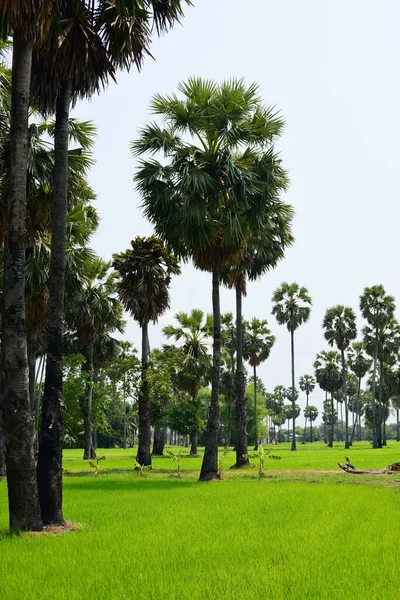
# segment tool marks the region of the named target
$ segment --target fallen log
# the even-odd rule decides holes
[[[361,470],[357,468],[353,465],[351,465],[349,460],[347,460],[347,464],[345,464],[338,462],[338,466],[344,471],[351,474],[379,475],[383,475],[387,474],[388,475],[400,472],[400,462],[393,463],[384,469],[377,469]]]

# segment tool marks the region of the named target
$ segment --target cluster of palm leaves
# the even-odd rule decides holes
[[[152,36],[168,30],[183,14],[182,8],[189,0],[162,2],[155,0],[38,0],[0,0],[0,11],[2,40],[12,36],[11,94],[8,132],[2,135],[2,163],[7,174],[2,196],[6,216],[3,227],[4,243],[2,321],[2,369],[3,377],[1,411],[2,427],[4,434],[11,529],[40,529],[43,523],[63,523],[62,508],[62,370],[65,286],[67,262],[68,200],[71,189],[69,144],[71,133],[69,109],[79,98],[88,96],[104,87],[120,68],[141,67],[145,56],[149,55]],[[38,220],[38,214],[47,209],[51,217],[50,235],[47,242],[49,252],[48,307],[46,330],[47,363],[39,444],[39,456],[36,476],[34,449],[35,430],[31,402],[29,397],[25,297],[26,230],[29,226],[27,206],[29,169],[29,130],[30,98],[34,99],[35,108],[47,116],[55,114],[52,183],[49,193],[50,203],[46,203],[39,194],[33,217]],[[2,103],[0,122],[4,121],[7,104]],[[38,250],[32,245],[31,257]],[[7,80],[2,70],[1,83]],[[40,298],[45,305],[45,293]]]

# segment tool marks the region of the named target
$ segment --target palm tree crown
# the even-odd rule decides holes
[[[323,321],[324,335],[329,345],[333,346],[335,344],[340,351],[346,350],[350,344],[352,340],[354,340],[357,334],[356,319],[356,315],[352,308],[341,305],[338,305],[327,309]]]
[[[286,325],[289,331],[293,332],[301,325],[309,320],[310,313],[311,299],[306,288],[295,283],[289,284],[285,282],[274,292],[272,299],[274,304],[272,312],[275,316],[278,323],[282,325]]]
[[[365,288],[360,298],[360,309],[363,317],[367,320],[370,325],[376,329],[381,327],[394,316],[395,304],[394,298],[386,293],[383,285],[377,285]]]

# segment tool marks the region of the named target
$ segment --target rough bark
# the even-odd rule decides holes
[[[151,466],[151,453],[150,455],[151,439],[150,412],[149,385],[147,377],[149,344],[148,337],[148,323],[142,324],[142,358],[141,381],[138,403],[139,424],[137,461],[140,465]]]
[[[399,442],[400,440],[400,410],[398,409],[396,410],[397,424],[397,430],[396,441]]]
[[[194,431],[190,433],[190,456],[197,456],[198,452],[198,436],[197,431]]]
[[[328,447],[333,447],[334,431],[334,406],[333,393],[331,393],[331,426],[330,439],[328,445]]]
[[[2,413],[7,475],[10,529],[15,530],[42,530],[37,484],[34,451],[35,427],[29,395],[25,309],[25,240],[26,194],[28,148],[28,117],[32,52],[32,43],[16,28],[13,34],[12,86],[10,136],[10,167],[7,220],[7,235],[4,260],[2,368],[4,376],[4,391]]]
[[[167,440],[166,428],[158,425],[154,427],[153,445],[152,454],[154,456],[163,456],[164,452],[164,448]]]
[[[372,382],[372,420],[373,444],[372,443],[373,448],[378,448],[377,428],[376,409],[375,405],[376,387],[376,375],[378,355],[378,345],[379,341],[378,336],[378,328],[376,328],[375,335],[375,348],[373,365]]]
[[[221,326],[220,303],[220,272],[214,269],[212,277],[212,286],[213,324],[213,356],[212,379],[212,388],[208,419],[206,429],[204,434],[205,448],[199,480],[202,481],[219,478],[218,471],[218,443],[219,421],[219,388],[221,353]]]
[[[236,284],[236,364],[235,387],[235,407],[236,443],[235,447],[236,453],[236,463],[230,468],[240,468],[250,465],[249,461],[246,456],[248,451],[247,426],[247,418],[245,394],[245,379],[243,363],[243,334],[242,293],[240,284]]]
[[[293,413],[292,436],[292,440],[291,451],[296,451],[297,449],[296,445],[295,424],[295,372],[294,349],[294,332],[292,329],[291,334],[291,360],[292,382],[292,405]]]
[[[36,386],[36,370],[37,348],[37,331],[31,331],[33,332],[28,332],[27,337],[28,366],[29,376],[29,392],[30,402],[32,410],[33,415],[36,415],[36,396],[35,392]]]
[[[5,456],[4,440],[1,422],[0,423],[0,478],[5,477],[6,473]]]
[[[309,399],[309,395],[307,391],[306,394],[306,412],[304,429],[303,438],[303,443],[306,443],[307,439],[306,435],[307,427],[307,414]]]
[[[52,212],[52,225],[51,256],[49,276],[49,309],[46,371],[42,407],[42,419],[39,437],[39,457],[37,469],[41,509],[44,523],[63,523],[62,502],[62,461],[63,439],[63,376],[62,371],[64,308],[66,251],[68,180],[68,125],[71,96],[69,88],[65,86],[57,99],[56,108],[55,141],[54,188]]]

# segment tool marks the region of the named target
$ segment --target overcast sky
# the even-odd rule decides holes
[[[400,4],[398,0],[338,0],[327,2],[317,0],[193,0],[195,6],[187,10],[182,25],[152,44],[152,52],[156,60],[147,59],[142,72],[120,73],[117,85],[112,85],[101,95],[78,105],[73,113],[76,118],[94,120],[98,130],[95,151],[96,164],[88,177],[98,197],[97,205],[102,221],[93,243],[95,250],[106,259],[127,248],[134,236],[151,234],[151,227],[142,217],[132,179],[136,167],[128,148],[140,127],[151,119],[148,108],[153,93],[172,93],[180,81],[194,75],[220,80],[234,76],[259,83],[265,103],[279,108],[287,123],[280,145],[283,162],[289,172],[291,184],[285,199],[295,207],[294,231],[296,243],[276,270],[250,286],[244,304],[244,317],[267,319],[277,339],[270,358],[260,367],[259,374],[270,391],[277,384],[290,385],[290,338],[286,328],[277,325],[271,313],[271,294],[282,281],[296,282],[307,287],[314,302],[310,320],[296,332],[296,378],[311,372],[316,353],[326,348],[320,324],[326,308],[339,303],[358,309],[358,299],[364,287],[382,283],[391,294],[399,298],[398,258],[399,250],[399,180],[400,98],[399,74],[400,58]],[[199,308],[211,313],[211,277],[188,266],[174,279],[171,288],[171,309],[150,332],[152,348],[162,343],[161,327],[172,320],[176,312]],[[234,311],[234,293],[222,290],[221,311]],[[130,319],[125,337],[140,347],[140,332]],[[310,401],[321,409],[324,393],[316,390]],[[305,399],[300,395],[299,403],[304,407]]]

